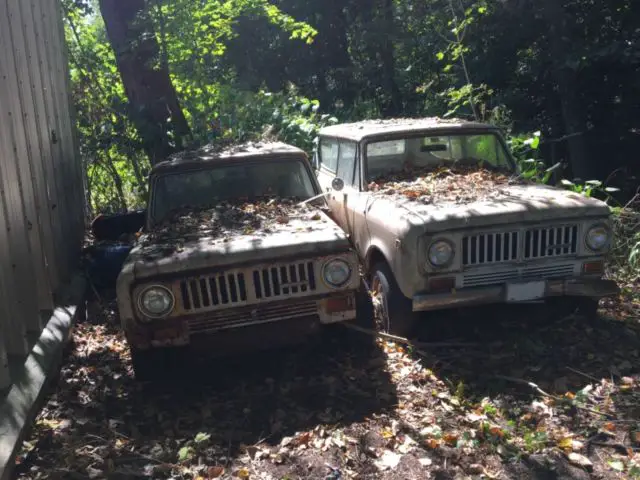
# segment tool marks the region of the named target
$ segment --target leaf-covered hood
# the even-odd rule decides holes
[[[348,250],[350,246],[347,236],[323,211],[315,210],[303,218],[294,218],[285,223],[271,225],[269,229],[226,236],[219,236],[204,234],[197,238],[182,239],[178,238],[170,242],[149,242],[148,236],[142,236],[127,260],[128,270],[137,278],[141,278],[230,265],[236,265],[274,261],[284,257],[321,256]]]
[[[542,185],[503,185],[490,198],[461,204],[432,202],[428,204],[423,203],[418,199],[410,199],[400,195],[384,195],[374,194],[370,206],[369,213],[377,218],[395,218],[402,217],[412,225],[424,228],[425,232],[431,232],[525,222],[548,222],[565,219],[584,219],[590,217],[604,217],[609,215],[609,208],[604,202],[572,192]]]

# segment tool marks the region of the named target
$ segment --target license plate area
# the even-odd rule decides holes
[[[510,303],[526,302],[539,300],[545,297],[546,283],[543,279],[542,281],[522,282],[514,283],[506,283],[506,301]]]

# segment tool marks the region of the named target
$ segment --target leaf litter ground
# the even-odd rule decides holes
[[[464,314],[429,319],[430,327],[419,336],[430,341],[453,340],[475,341],[477,347],[435,349],[417,342],[411,348],[384,341],[353,343],[362,333],[334,331],[327,339],[291,349],[226,360],[203,361],[177,367],[181,380],[171,385],[142,386],[133,380],[128,349],[118,329],[113,299],[76,328],[75,341],[18,460],[15,478],[144,478],[359,479],[548,478],[632,478],[639,474],[640,420],[640,327],[615,301],[606,303],[598,321],[572,316],[552,322],[548,311],[528,308],[469,310]]]

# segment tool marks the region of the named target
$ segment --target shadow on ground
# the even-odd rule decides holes
[[[288,478],[292,479],[351,478],[401,480],[431,478],[439,480],[470,477],[540,479],[618,478],[608,465],[617,449],[636,448],[629,442],[639,416],[636,385],[626,390],[619,385],[640,373],[638,324],[607,319],[561,318],[543,307],[483,308],[426,316],[419,340],[426,342],[456,341],[475,344],[463,347],[422,347],[416,353],[385,342],[375,345],[353,332],[329,335],[327,341],[231,359],[220,358],[179,367],[177,379],[167,374],[166,383],[144,386],[133,380],[127,344],[114,326],[115,310],[112,298],[100,316],[78,326],[73,347],[21,456],[16,476],[23,478],[224,478],[230,478]],[[575,451],[594,460],[590,468],[571,465],[557,443],[567,438],[579,440],[586,445]],[[574,398],[591,385],[582,407],[612,412],[615,428],[606,427],[612,418],[575,407]],[[631,467],[629,452],[621,461],[628,472]],[[525,382],[533,382],[547,393],[543,396]]]
[[[339,328],[325,336],[322,342],[309,342],[293,347],[230,359],[203,359],[182,365],[179,371],[167,372],[166,381],[142,384],[134,380],[127,346],[111,318],[95,318],[77,326],[74,342],[48,401],[36,424],[34,438],[20,457],[16,475],[27,476],[28,472],[46,472],[46,478],[69,477],[85,478],[112,471],[112,478],[133,478],[137,476],[162,476],[163,462],[170,470],[186,456],[203,455],[222,464],[245,452],[247,447],[255,444],[278,445],[284,438],[328,424],[337,427],[350,425],[390,410],[397,404],[395,387],[385,369],[386,365],[382,351],[372,342],[353,342],[349,333]],[[111,298],[111,310],[105,316],[114,315],[115,307]]]

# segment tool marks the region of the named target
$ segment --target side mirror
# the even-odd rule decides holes
[[[344,182],[341,178],[337,177],[335,177],[332,181],[331,188],[336,191],[341,191],[344,187]]]

